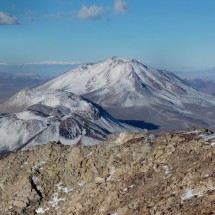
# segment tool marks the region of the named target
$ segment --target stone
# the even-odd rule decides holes
[[[13,205],[14,207],[23,208],[27,206],[27,203],[21,200],[15,200],[14,202],[13,200]]]
[[[105,179],[101,177],[95,177],[95,182],[98,183],[104,183],[105,181]]]

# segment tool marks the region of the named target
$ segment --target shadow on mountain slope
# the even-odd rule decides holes
[[[155,130],[160,128],[160,126],[150,123],[144,122],[145,121],[131,120],[119,120],[120,122],[125,123],[132,126],[142,129]]]

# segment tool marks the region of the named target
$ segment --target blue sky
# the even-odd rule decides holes
[[[96,0],[9,0],[1,0],[0,5],[0,64],[20,64],[36,62],[76,62],[93,62],[113,56],[135,58],[153,66],[163,68],[186,68],[193,67],[197,68],[215,66],[215,1],[211,0]]]

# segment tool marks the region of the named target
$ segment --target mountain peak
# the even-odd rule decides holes
[[[113,60],[115,60],[120,59],[116,56],[114,56],[110,59]]]
[[[109,58],[106,60],[104,60],[104,62],[108,61],[126,63],[132,63],[143,64],[143,63],[135,59],[131,58],[121,58],[116,56],[112,56],[114,57]]]
[[[110,90],[115,94],[121,95],[120,100],[115,100],[120,102],[122,106],[133,106],[134,104],[140,106],[148,104],[152,97],[159,93],[159,98],[161,93],[170,94],[176,96],[179,94],[185,94],[187,90],[188,86],[183,83],[180,79],[171,73],[157,70],[149,66],[144,65],[143,63],[137,60],[128,58],[120,58],[115,56],[106,60],[98,62],[98,63],[82,65],[70,71],[65,74],[54,79],[37,88],[44,89],[64,90],[75,93],[79,95],[83,95],[96,92],[97,94],[96,99],[97,97],[96,103],[100,103],[100,98]],[[165,97],[170,97],[170,95],[165,95]],[[111,104],[115,99],[113,97]]]

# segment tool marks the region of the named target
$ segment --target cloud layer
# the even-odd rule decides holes
[[[103,7],[101,7],[94,5],[88,7],[85,5],[83,6],[82,7],[79,11],[78,10],[77,17],[80,19],[87,20],[91,19],[95,19],[100,18],[103,14],[104,16],[105,11]]]
[[[127,13],[127,3],[125,1],[119,0],[115,0],[114,5],[114,10],[115,14],[123,14]]]
[[[39,62],[34,62],[26,63],[23,65],[69,65],[80,64],[79,62],[69,61],[43,61]]]
[[[8,65],[8,64],[4,62],[0,62],[0,65]]]
[[[0,25],[14,25],[19,24],[18,20],[15,16],[9,15],[3,12],[0,12]]]

